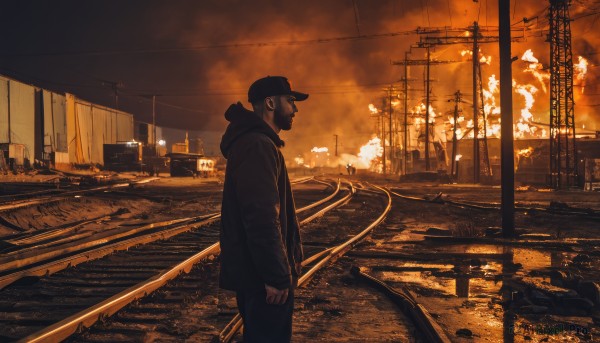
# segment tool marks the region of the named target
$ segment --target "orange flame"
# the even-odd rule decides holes
[[[371,114],[378,114],[379,112],[379,111],[373,104],[369,104],[368,106],[369,108],[369,112],[370,110]]]
[[[318,153],[328,152],[328,148],[326,147],[313,147],[311,150],[311,152]]]
[[[361,162],[370,169],[373,167],[372,164],[373,162],[383,155],[383,148],[381,144],[381,138],[375,137],[364,145],[360,147],[360,151],[358,154],[359,161]]]
[[[532,147],[527,147],[529,148],[519,150],[516,152],[516,156],[518,157],[522,157],[526,158],[530,157],[534,150]]]
[[[588,61],[584,58],[582,56],[578,56],[578,63],[574,65],[574,68],[577,73],[576,78],[580,82],[581,86],[581,91],[582,95],[584,93],[586,76],[587,76]]]
[[[547,91],[546,84],[545,80],[550,80],[550,73],[543,70],[543,66],[536,57],[534,57],[532,50],[528,49],[523,55],[521,59],[526,62],[529,62],[528,67],[524,71],[532,74],[540,83],[545,94]]]

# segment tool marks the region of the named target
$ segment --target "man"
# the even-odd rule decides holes
[[[247,94],[254,111],[247,110],[239,103],[231,105],[224,115],[230,123],[222,139],[221,150],[227,161],[223,195],[220,239],[221,253],[220,287],[236,291],[237,305],[244,322],[244,342],[290,342],[292,330],[293,295],[300,271],[300,266],[303,256],[294,201],[284,159],[280,149],[285,143],[277,136],[281,130],[290,130],[297,110],[295,102],[308,99],[308,94],[293,91],[287,78],[279,76],[269,76],[253,82]]]

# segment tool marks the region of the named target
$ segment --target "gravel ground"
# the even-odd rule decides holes
[[[408,288],[437,321],[453,342],[513,340],[517,342],[532,341],[561,342],[593,341],[600,333],[596,319],[600,317],[600,304],[584,312],[569,312],[569,307],[554,302],[539,313],[526,313],[538,303],[531,291],[552,285],[572,289],[574,280],[600,282],[600,265],[577,257],[586,255],[594,261],[600,253],[600,243],[571,247],[558,245],[552,248],[472,243],[441,244],[421,241],[429,228],[449,230],[456,235],[479,236],[489,227],[501,227],[500,212],[459,209],[446,205],[409,201],[395,197],[391,215],[356,249],[364,251],[398,252],[408,255],[452,253],[496,253],[511,256],[510,260],[440,259],[426,262],[407,259],[343,257],[297,292],[294,341],[351,342],[417,342],[414,327],[392,302],[379,292],[349,274],[350,266],[357,265],[396,288]],[[135,195],[94,195],[0,214],[5,221],[25,231],[36,231],[84,218],[94,218],[125,208],[129,211],[120,215],[121,223],[135,223],[219,211],[222,185],[219,179],[162,178],[135,189]],[[236,312],[232,294],[216,290],[217,261],[213,261],[189,274],[188,283],[199,285],[195,295],[181,299],[167,291],[156,295],[172,299],[154,311],[158,316],[154,330],[134,331],[135,316],[128,312],[107,320],[100,329],[126,321],[118,336],[111,337],[110,341],[210,341]],[[528,233],[547,234],[553,242],[563,242],[567,238],[599,239],[599,220],[582,216],[552,215],[539,212],[525,213],[517,212],[515,219],[518,231]],[[397,188],[402,194],[433,197],[441,192],[443,197],[454,200],[500,202],[499,187],[467,185],[408,184],[372,179],[370,181]],[[351,217],[363,211],[370,198],[365,197],[360,201],[351,203],[342,210],[308,225],[303,232],[304,242],[316,244],[333,239],[340,242],[347,237],[350,229],[358,227]],[[574,207],[600,210],[600,192],[554,191],[524,187],[515,192],[517,203],[546,207],[555,202]],[[306,195],[297,197],[298,208],[332,190],[324,191],[324,185],[294,185]],[[534,329],[558,325],[587,329],[588,334],[570,331],[550,333]],[[106,341],[106,337],[91,329],[81,340]],[[0,236],[17,233],[15,229],[0,223]],[[539,285],[516,289],[524,280],[533,280]],[[88,230],[103,230],[103,223],[90,223]],[[148,308],[153,306],[150,298],[135,305]],[[324,233],[327,228],[336,228],[333,234]],[[558,282],[555,274],[564,275]],[[504,329],[511,326],[513,334]]]

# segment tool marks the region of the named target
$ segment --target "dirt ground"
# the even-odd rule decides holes
[[[516,211],[515,218],[517,232],[538,235],[533,238],[505,242],[489,234],[501,229],[502,223],[499,211],[462,209],[444,204],[414,201],[394,197],[391,215],[356,249],[367,254],[378,252],[400,254],[396,256],[363,257],[350,254],[330,269],[331,273],[315,279],[308,290],[300,290],[297,295],[299,300],[296,310],[296,331],[303,337],[323,341],[352,341],[345,338],[354,330],[362,330],[360,337],[370,336],[375,341],[413,341],[413,325],[399,326],[391,323],[406,321],[406,317],[386,296],[348,274],[351,266],[361,266],[368,273],[399,289],[406,289],[428,310],[453,342],[583,342],[600,341],[600,266],[597,262],[600,251],[600,220],[594,216],[549,214],[542,211]],[[147,222],[160,218],[198,215],[219,210],[222,184],[220,178],[202,179],[164,177],[157,181],[135,188],[136,196],[126,195],[119,196],[87,195],[53,205],[32,207],[1,214],[0,237],[22,232],[40,230],[80,219],[91,219],[119,212],[120,225]],[[405,183],[371,178],[367,181],[387,186],[404,195],[460,201],[500,203],[500,187],[464,184]],[[517,205],[544,208],[558,205],[581,209],[600,210],[600,193],[575,190],[559,191],[520,186],[515,193]],[[0,182],[38,182],[47,181],[41,176],[0,180]],[[87,225],[87,230],[106,230],[103,221]],[[425,236],[441,236],[447,238],[430,240]],[[303,240],[312,240],[310,232]]]

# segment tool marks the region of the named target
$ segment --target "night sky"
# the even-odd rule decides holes
[[[294,88],[311,94],[309,100],[299,104],[299,112],[292,131],[282,134],[293,154],[303,152],[316,145],[333,148],[334,134],[339,134],[341,149],[351,153],[372,137],[375,121],[369,116],[368,103],[380,106],[384,87],[402,78],[402,67],[391,65],[391,61],[403,59],[406,51],[419,40],[418,35],[408,32],[420,27],[442,27],[465,28],[477,21],[482,25],[497,26],[497,1],[404,0],[206,1],[107,0],[63,1],[5,1],[0,4],[0,73],[15,79],[60,92],[70,92],[84,99],[110,107],[116,107],[115,88],[120,109],[134,114],[136,120],[151,122],[151,95],[157,95],[157,125],[183,129],[222,132],[226,125],[223,113],[230,103],[241,101],[247,106],[246,92],[250,82],[267,75],[284,75],[290,79]],[[590,61],[585,93],[576,97],[576,116],[591,129],[600,130],[597,95],[599,30],[598,13],[600,0],[575,1],[572,8],[573,56],[582,55]],[[437,46],[433,52],[433,58],[463,62],[432,68],[434,107],[443,113],[449,110],[448,96],[460,88],[465,93],[471,93],[470,62],[458,53],[469,46]],[[519,56],[530,47],[543,65],[548,66],[549,50],[543,29],[547,27],[547,1],[537,0],[512,0],[513,23],[521,26],[523,17],[531,17],[527,41],[513,44],[513,55]],[[496,59],[483,69],[484,78],[498,71],[497,44],[486,44],[481,50]],[[543,118],[549,107],[547,97],[542,94],[533,109]],[[414,92],[410,101],[413,106],[422,100],[422,93]],[[410,76],[422,80],[422,68],[414,67]],[[412,49],[411,58],[423,58],[424,49]],[[422,81],[411,82],[411,88],[423,88]],[[524,65],[519,61],[512,64],[515,70],[523,69]],[[515,96],[515,110],[520,109],[519,98]]]

